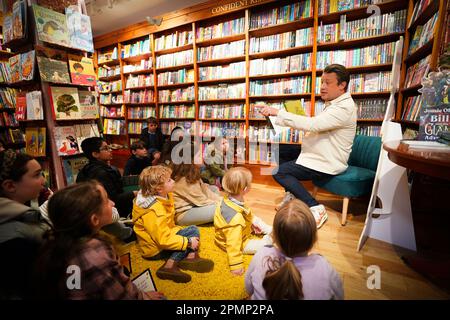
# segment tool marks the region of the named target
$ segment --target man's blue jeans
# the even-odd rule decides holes
[[[315,206],[319,204],[310,194],[305,188],[300,181],[308,180],[312,180],[314,178],[320,178],[327,177],[331,176],[331,175],[313,170],[303,166],[296,164],[296,160],[292,160],[284,163],[278,167],[278,172],[273,176],[276,181],[288,191],[293,194],[296,198],[301,200],[306,203],[310,207]]]

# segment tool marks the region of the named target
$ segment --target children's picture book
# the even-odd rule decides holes
[[[38,128],[27,127],[25,130],[26,144],[26,153],[31,156],[38,156]]]
[[[25,14],[26,6],[25,1],[21,0],[19,1],[14,2],[13,7],[12,15],[13,33],[13,39],[20,39],[24,37],[25,33],[24,26],[26,26],[26,20],[25,22],[26,12]]]
[[[131,259],[130,253],[128,253],[121,255],[119,258],[119,262],[121,266],[123,266],[124,269],[124,273],[128,276],[130,276],[132,274],[132,270]]]
[[[43,120],[44,118],[43,107],[42,99],[42,95],[41,91],[31,91],[26,93],[26,111],[27,119],[30,120]]]
[[[69,185],[75,183],[79,172],[88,162],[87,158],[83,156],[74,158],[67,159],[63,159],[63,166],[67,185]]]
[[[51,59],[67,62],[67,53],[63,50],[46,47],[37,45],[35,46],[36,56],[45,57]]]
[[[97,119],[99,116],[99,108],[97,102],[97,100],[94,94],[94,92],[87,90],[78,90],[80,105],[81,118],[86,119]]]
[[[96,74],[94,69],[93,60],[89,58],[80,56],[72,55],[68,54],[69,62],[70,74],[72,83],[90,86],[96,86]]]
[[[12,14],[7,14],[4,16],[3,23],[3,43],[5,44],[13,40],[13,19]]]
[[[84,15],[79,12],[75,11],[70,7],[66,8],[66,13],[67,23],[69,35],[70,46],[77,49],[90,52],[94,52],[93,40],[91,24],[90,18],[88,15]]]
[[[96,133],[93,129],[93,126],[98,126],[95,124],[78,124],[74,126],[75,130],[76,137],[78,145],[81,146],[81,144],[86,138],[93,137],[99,137],[98,128]]]
[[[29,80],[33,80],[34,75],[35,55],[35,51],[31,50],[20,55],[20,59],[21,73],[20,80],[25,80],[25,81]]]
[[[10,69],[11,81],[12,83],[20,81],[21,77],[20,62],[20,54],[16,55],[15,55],[9,58],[9,65]]]
[[[58,155],[73,155],[79,153],[79,147],[76,138],[75,128],[71,126],[58,126],[54,128],[54,134]]]
[[[434,106],[423,106],[420,112],[420,118],[418,140],[431,141],[435,141],[439,139],[439,134],[442,132],[450,131],[450,104],[442,104]]]
[[[150,269],[146,269],[146,270],[132,280],[132,281],[137,287],[139,289],[144,292],[158,291],[157,290]]]
[[[26,118],[26,109],[27,105],[26,98],[26,93],[24,92],[18,92],[16,95],[16,113],[15,111],[16,119],[19,120],[25,120]]]
[[[67,67],[67,63],[62,61],[51,59],[44,57],[39,56],[37,57],[39,72],[40,76],[42,80],[47,82],[62,83],[70,83],[70,79]]]
[[[37,130],[38,136],[38,151],[37,156],[45,156],[46,154],[46,128],[44,127],[38,127],[38,132]]]
[[[77,88],[65,87],[50,87],[50,94],[52,102],[53,109],[54,119],[58,120],[71,119],[81,119],[80,105],[79,101],[78,92]]]
[[[60,13],[35,4],[33,4],[33,9],[35,18],[35,22],[39,40],[64,46],[70,47],[69,35],[67,27],[67,23],[65,14]]]

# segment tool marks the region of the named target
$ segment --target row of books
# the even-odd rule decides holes
[[[150,103],[154,102],[154,91],[152,90],[143,90],[137,91],[125,90],[124,93],[124,102],[127,103]]]
[[[202,119],[241,119],[245,118],[245,104],[234,104],[216,105],[212,104],[210,105],[199,105],[199,118]]]
[[[118,49],[119,48],[115,47],[113,49],[106,52],[99,52],[98,55],[98,62],[99,64],[110,61],[116,60],[119,58],[118,55]]]
[[[418,121],[421,109],[422,109],[423,104],[423,100],[422,95],[418,95],[416,96],[412,96],[407,98],[404,104],[404,110],[402,116],[402,120],[411,121],[416,122],[414,121]]]
[[[100,94],[99,97],[100,104],[108,105],[115,104],[120,104],[124,102],[123,95],[121,94]]]
[[[98,76],[99,78],[106,77],[110,77],[120,75],[120,67],[118,64],[117,66],[107,67],[108,68],[99,66],[101,67],[98,68]],[[124,69],[125,71],[125,67],[124,65]]]
[[[268,10],[262,12],[254,13],[250,16],[250,29],[260,28],[289,22],[296,21],[302,18],[312,17],[313,11],[313,5],[311,5],[311,0],[306,0],[299,2]]]
[[[149,59],[142,59],[139,63],[135,64],[128,64],[123,66],[123,72],[124,74],[138,71],[149,70],[151,69],[153,65],[152,61],[152,57],[147,58]]]
[[[246,137],[246,128],[245,123],[239,122],[200,122],[199,125],[198,130],[199,135],[203,137]]]
[[[25,140],[26,144],[25,149],[27,154],[34,157],[41,157],[46,156],[46,127],[25,127]]]
[[[431,55],[428,55],[428,56],[422,59],[418,62],[407,69],[405,80],[404,88],[412,87],[420,84],[424,76],[425,77],[426,76],[430,66],[430,61]]]
[[[25,138],[23,132],[18,128],[5,128],[5,130],[0,130],[0,140],[6,143],[7,144],[13,144],[11,143],[17,144],[21,144],[25,142]]]
[[[5,127],[18,127],[19,125],[19,123],[16,118],[14,113],[6,112],[7,111],[1,112],[0,110],[0,126]]]
[[[156,59],[156,68],[160,68],[169,67],[188,64],[192,64],[193,62],[193,50],[192,49],[159,56]]]
[[[283,102],[260,101],[259,101],[255,101],[250,104],[249,117],[251,119],[265,119],[265,118],[260,112],[261,108],[259,106],[263,105],[278,109],[280,109],[284,106]]]
[[[325,25],[321,24],[318,28],[317,39],[318,43],[335,42],[342,40],[349,40],[370,37],[392,33],[404,32],[406,23],[407,14],[406,10],[402,10],[392,13],[388,13],[378,16],[351,21],[346,21],[346,15],[342,15],[340,19],[340,23],[330,24]]]
[[[245,98],[246,94],[246,87],[245,83],[240,83],[236,84],[223,84],[215,86],[205,86],[199,87],[198,92],[198,99],[201,100],[227,99],[232,99]]]
[[[158,85],[166,85],[182,83],[190,82],[194,82],[194,69],[180,69],[180,70],[165,72],[157,74],[157,77]]]
[[[154,78],[153,75],[136,75],[138,76],[129,75],[126,81],[126,87],[127,89],[139,87],[153,86],[154,82]]]
[[[199,80],[200,81],[232,78],[245,77],[246,69],[246,64],[244,61],[242,62],[231,63],[226,65],[211,66],[203,67],[198,68]]]
[[[123,45],[121,51],[121,58],[128,58],[152,52],[151,51],[150,42],[150,38],[146,38],[145,40],[137,41],[136,43]]]
[[[357,119],[383,119],[384,117],[388,102],[388,99],[382,98],[384,99],[372,99],[358,100],[354,100],[357,107]]]
[[[99,137],[100,135],[97,124],[76,124],[72,126],[56,126],[53,133],[55,140],[57,150],[59,156],[73,155],[81,153],[81,144],[86,138],[93,137]]]
[[[350,80],[349,89],[351,93],[357,93],[378,92],[389,91],[391,88],[391,71],[382,71],[382,72],[354,75],[350,75]]]
[[[51,104],[53,106],[52,110],[54,119],[58,120],[79,119],[94,119],[98,118],[99,109],[94,95],[92,91],[78,89],[73,87],[56,87],[52,86],[49,87]]]
[[[106,94],[108,93],[122,91],[122,82],[121,80],[117,80],[115,81],[108,82],[98,81],[97,84],[98,92],[101,94]]]
[[[245,24],[245,18],[241,17],[236,19],[224,22],[220,22],[220,23],[209,26],[201,26],[197,29],[196,33],[196,37],[197,41],[202,41],[219,38],[230,36],[236,34],[240,34],[244,33],[245,29],[244,30]]]
[[[243,56],[245,53],[245,40],[240,40],[233,42],[206,47],[200,47],[198,50],[198,61],[204,61],[229,57],[238,56]]]
[[[387,0],[323,0],[319,1],[319,5],[318,9],[319,15],[324,15],[336,12],[354,9],[361,7],[367,6],[371,4],[378,4],[383,2]]]
[[[0,89],[0,108],[15,108],[16,104],[16,97],[19,91],[16,89],[8,87],[3,87],[1,88]]]
[[[250,38],[250,54],[264,52],[282,50],[297,47],[312,45],[313,39],[313,32],[312,28],[307,28],[268,36],[260,37],[254,37]]]
[[[195,106],[191,105],[165,105],[161,107],[160,108],[160,118],[195,118]]]
[[[129,122],[128,125],[128,133],[131,134],[141,134],[141,132],[144,127],[144,123],[142,122]]]
[[[103,121],[103,133],[109,135],[124,135],[125,133],[125,121],[123,120],[104,118]]]
[[[281,127],[281,132],[277,133],[270,127],[265,123],[259,124],[250,125],[248,130],[249,140],[250,142],[267,143],[300,143],[303,135],[302,131],[297,130],[289,127]]]
[[[289,72],[296,72],[304,70],[311,70],[311,53],[305,53],[281,58],[265,59],[256,59],[250,61],[250,76],[262,75],[273,74],[279,74]]]
[[[101,106],[100,111],[100,115],[103,117],[124,117],[125,113],[125,107],[123,106],[117,106],[119,107],[113,106],[109,107]]]
[[[10,57],[8,61],[0,62],[0,83],[15,83],[21,81],[26,81],[33,80],[34,75],[35,55],[35,51],[31,49],[31,51],[20,54],[15,55]]]
[[[437,12],[423,25],[418,25],[411,40],[410,41],[409,50],[408,52],[410,55],[420,48],[433,38],[435,30],[435,28],[437,25],[438,16],[439,12]]]
[[[195,96],[194,91],[194,86],[186,88],[180,88],[173,90],[159,90],[158,92],[158,96],[159,102],[167,102],[188,101],[194,101]]]
[[[171,34],[165,35],[163,35],[155,39],[155,51],[157,51],[174,48],[177,47],[182,46],[193,43],[193,34],[192,30],[188,31],[177,31]]]
[[[42,96],[42,91],[32,91],[26,92],[22,92],[18,92],[16,96],[16,102],[15,106],[16,110],[15,113],[17,121],[28,120],[44,120],[44,114]]]
[[[26,1],[22,0],[23,1],[15,1],[12,8],[12,12],[8,13],[4,12],[2,29],[3,33],[3,39],[2,43],[7,43],[13,40],[26,38],[27,32],[27,16],[26,12],[27,6]]]
[[[140,107],[129,107],[127,110],[128,119],[146,119],[150,117],[156,117],[156,111],[154,107],[142,107],[138,106]]]
[[[423,13],[428,6],[429,4],[433,2],[433,0],[418,0],[420,1],[416,1],[410,21],[409,26],[414,22],[415,22],[418,17]]]
[[[272,148],[277,148],[272,145],[255,143],[250,143],[249,146],[249,162],[254,163],[261,163],[266,164],[271,163],[275,164],[276,163],[274,157],[275,157],[275,153],[276,152],[272,153]]]
[[[356,132],[357,135],[375,136],[377,137],[381,136],[381,126],[369,125],[357,125]]]
[[[291,94],[296,94],[311,93],[311,76],[303,76],[301,77],[294,77],[282,79],[266,80],[259,80],[250,82],[250,95],[253,96],[274,95]]]
[[[385,43],[377,45],[348,50],[321,51],[317,53],[316,64],[317,69],[323,69],[328,65],[332,63],[342,64],[347,67],[352,67],[379,64],[385,64],[392,63],[395,47],[395,41],[390,43]]]
[[[166,122],[161,122],[160,125],[161,130],[164,135],[170,135],[171,131],[176,127],[180,127],[184,129],[185,131],[186,132],[192,135],[194,132],[195,127],[193,121],[170,121]]]

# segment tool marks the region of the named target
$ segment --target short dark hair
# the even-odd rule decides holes
[[[338,81],[338,85],[345,81],[346,82],[345,91],[347,91],[349,84],[350,79],[350,75],[348,71],[345,66],[338,64],[331,64],[326,67],[323,72],[326,73],[335,73],[337,77]]]
[[[136,151],[138,149],[144,149],[145,147],[145,143],[143,141],[139,140],[134,142],[133,142],[130,147],[130,148],[132,151]]]
[[[155,124],[158,125],[158,122],[156,118],[154,117],[150,117],[147,119],[147,123],[151,124]]]
[[[92,155],[93,152],[100,152],[100,149],[102,144],[105,140],[103,138],[99,137],[91,137],[86,139],[81,143],[81,147],[84,154],[89,160],[93,160],[95,159]]]

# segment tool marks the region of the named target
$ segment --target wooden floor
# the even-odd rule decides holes
[[[449,299],[450,295],[437,287],[402,262],[401,255],[409,252],[377,240],[369,239],[363,249],[358,253],[356,249],[360,234],[363,228],[367,206],[367,200],[360,200],[350,201],[348,222],[346,226],[342,227],[340,221],[341,200],[331,194],[319,191],[317,200],[328,208],[329,219],[318,232],[318,242],[313,250],[326,257],[339,273],[343,279],[345,294],[345,299]],[[272,224],[275,212],[274,207],[282,199],[284,192],[281,187],[263,184],[253,184],[251,190],[247,196],[246,201],[256,215],[260,217],[267,223]],[[369,276],[366,268],[372,265],[377,265],[381,271],[381,289],[368,289],[366,283]]]

